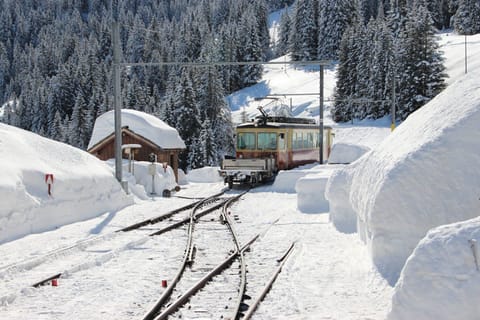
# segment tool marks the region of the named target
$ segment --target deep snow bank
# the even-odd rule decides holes
[[[45,231],[61,225],[94,217],[109,211],[115,211],[131,203],[132,199],[127,197],[115,179],[112,170],[98,159],[79,149],[41,137],[35,134],[4,124],[0,124],[0,165],[3,171],[0,181],[0,243],[18,238],[27,234]],[[48,172],[54,175],[54,182],[51,196],[48,195],[45,176]]]
[[[480,161],[480,132],[477,127],[480,122],[480,86],[478,82],[479,71],[469,74],[449,87],[428,104],[413,114],[376,148],[351,165],[353,171],[342,179],[352,187],[344,193],[347,198],[330,199],[331,211],[338,204],[344,201],[349,201],[359,220],[358,231],[370,247],[373,261],[385,277],[392,283],[397,280],[401,269],[410,254],[429,229],[441,225],[472,218],[478,214],[478,186],[480,175],[478,168]]]
[[[186,177],[189,182],[203,183],[207,183],[220,182],[224,179],[220,176],[219,172],[220,168],[218,167],[205,167],[201,168],[192,170],[187,173]]]
[[[353,165],[349,165],[338,170],[334,171],[327,182],[325,189],[325,197],[329,204],[330,215],[329,216],[330,220],[339,232],[352,233],[357,231],[357,216],[350,203],[349,198],[353,168]]]
[[[425,238],[421,241],[407,261],[394,292],[391,311],[388,317],[389,320],[404,320],[411,319],[426,320],[435,319],[439,320],[456,319],[471,320],[478,319],[480,308],[478,301],[480,294],[480,274],[475,263],[474,249],[478,260],[480,257],[480,217],[463,222],[439,227],[430,231]],[[472,249],[472,240],[477,243]],[[478,214],[477,210],[474,214]]]
[[[311,169],[309,174],[298,179],[295,184],[295,190],[297,194],[297,208],[304,213],[320,213],[329,211],[329,203],[325,196],[325,188],[330,177],[338,168],[343,167],[342,165],[318,165]]]
[[[343,164],[352,163],[370,150],[374,148],[390,134],[389,121],[386,117],[377,121],[368,120],[364,120],[357,126],[353,127],[349,124],[340,126],[334,128],[334,138],[331,153],[328,159],[328,163],[333,164],[339,163]]]
[[[123,159],[123,180],[128,181],[128,191],[136,196],[137,198],[145,200],[152,196],[163,196],[165,190],[169,190],[171,192],[177,185],[173,169],[169,165],[165,168],[159,163],[155,163],[155,169],[151,168],[153,163],[144,161],[132,161],[130,169],[128,160]],[[106,162],[114,171],[115,165],[115,159],[111,159]]]

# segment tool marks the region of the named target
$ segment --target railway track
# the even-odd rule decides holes
[[[227,201],[222,210],[220,219],[230,231],[233,242],[233,248],[229,253],[227,257],[223,259],[213,252],[211,241],[202,245],[204,257],[201,261],[198,257],[192,262],[193,229],[201,229],[199,223],[193,224],[196,219],[192,219],[192,223],[189,228],[189,240],[184,255],[183,261],[175,278],[152,308],[144,315],[143,320],[183,319],[205,318],[210,319],[250,319],[258,306],[267,294],[281,271],[284,264],[293,251],[294,243],[290,244],[287,250],[278,258],[268,260],[274,270],[263,288],[256,288],[262,290],[255,300],[250,301],[251,297],[246,294],[247,278],[245,251],[261,236],[256,235],[242,246],[236,231],[228,208],[237,199],[236,197]],[[218,244],[220,237],[212,234],[211,230],[201,230],[195,234],[201,233],[208,234],[207,238],[214,239]],[[212,261],[217,261],[217,265],[213,265]],[[227,241],[222,238],[222,244]],[[258,278],[256,282],[262,282]],[[192,216],[196,216],[193,211]],[[206,256],[211,257],[206,260]]]
[[[159,235],[184,225],[188,222],[188,211],[200,203],[206,203],[215,208],[224,192],[223,191],[205,199],[199,200],[164,214],[133,224],[110,233],[79,241],[75,244],[57,249],[37,257],[0,267],[0,277],[2,281],[0,287],[0,305],[10,302],[17,291],[31,286],[38,287],[49,284],[54,280],[76,272],[100,265],[113,258],[132,247],[148,241],[151,237]],[[214,209],[208,209],[198,214],[205,215]]]
[[[209,318],[224,316],[226,309],[232,309],[234,313],[238,311],[241,300],[235,297],[239,294],[239,282],[245,287],[245,265],[242,257],[239,269],[225,271],[239,256],[243,256],[243,251],[257,238],[255,237],[243,247],[241,247],[228,212],[228,208],[232,203],[240,198],[244,194],[240,194],[223,203],[220,220],[223,224],[214,223],[210,220],[201,218],[197,212],[197,208],[193,209],[190,218],[188,237],[183,260],[176,275],[162,295],[148,312],[144,315],[143,319],[164,319],[168,317],[179,318],[197,317],[201,315]],[[210,306],[205,308],[202,302],[195,304],[192,297],[201,290],[210,301],[205,302]],[[218,303],[212,304],[211,301],[225,301],[225,296],[229,297],[225,306]],[[221,277],[221,281],[211,281],[216,276]],[[214,311],[212,305],[218,305]],[[242,275],[240,280],[238,274]],[[209,291],[208,288],[215,288]],[[186,302],[190,302],[187,307]]]
[[[102,281],[109,272],[119,268],[114,266],[121,261],[135,260],[134,255],[150,266],[143,268],[140,286],[150,285],[148,291],[152,297],[156,292],[162,296],[154,303],[148,299],[133,300],[134,310],[124,312],[122,318],[127,314],[136,316],[127,316],[138,319],[143,314],[143,318],[156,320],[170,318],[184,319],[199,318],[248,319],[255,311],[256,307],[267,293],[276,276],[272,276],[270,284],[256,301],[248,300],[246,261],[250,255],[247,251],[257,239],[264,236],[277,221],[273,221],[263,234],[242,233],[244,244],[238,238],[235,222],[238,216],[230,214],[229,207],[244,194],[233,197],[223,197],[222,193],[201,200],[159,216],[136,223],[105,235],[90,239],[50,252],[36,261],[28,260],[1,268],[0,272],[9,275],[17,273],[20,278],[29,273],[28,285],[38,287],[49,284],[55,279],[64,278],[65,287],[78,286],[92,275],[99,273],[95,278]],[[65,269],[57,268],[58,264],[48,263],[61,258],[68,258],[83,252],[96,252],[95,259],[85,255],[80,263]],[[110,252],[102,252],[100,247],[109,241],[125,237],[120,246]],[[48,274],[33,283],[31,275],[37,277],[38,273],[29,272],[38,268],[48,270]],[[148,240],[149,242],[150,257],[138,254]],[[8,297],[0,289],[0,306],[9,304]],[[114,264],[95,270],[100,261],[106,261],[111,258]],[[120,262],[121,273],[140,274],[130,271],[124,262]],[[276,261],[282,265],[292,250],[293,244],[288,252]],[[174,276],[175,264],[182,260],[181,272]],[[87,275],[72,277],[74,273],[91,268]],[[172,231],[169,237],[153,241],[157,236]],[[257,289],[261,286],[262,281],[252,279],[250,273],[248,282],[255,281]],[[160,286],[161,279],[168,279],[169,284],[165,289]],[[182,242],[187,243],[182,256],[179,249]],[[258,290],[252,290],[250,294],[258,296]],[[161,268],[151,267],[160,262]],[[158,244],[162,244],[163,249],[158,250]],[[61,303],[56,297],[53,303]],[[173,241],[177,243],[173,246],[169,245]],[[271,264],[264,259],[262,263]],[[65,302],[72,298],[65,297]],[[121,255],[125,258],[115,259]],[[54,270],[65,270],[58,273]],[[273,258],[271,265],[275,265]]]

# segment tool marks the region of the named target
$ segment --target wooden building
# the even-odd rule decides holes
[[[179,136],[177,131],[167,125],[159,119],[153,116],[134,110],[124,109],[122,112],[122,146],[133,145],[139,145],[140,148],[131,149],[134,154],[135,161],[150,161],[150,154],[154,154],[158,163],[166,163],[171,166],[175,174],[176,181],[178,182],[178,163],[179,153],[185,149],[185,145]],[[114,148],[114,140],[113,111],[110,111],[100,116],[96,121],[95,125],[87,151],[102,160],[107,160],[115,157]],[[122,154],[124,159],[128,159],[129,155],[123,150]]]

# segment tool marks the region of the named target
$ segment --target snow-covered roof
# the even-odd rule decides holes
[[[166,149],[181,149],[185,148],[185,144],[175,129],[169,126],[157,117],[140,111],[128,109],[122,109],[121,126],[123,127],[128,126],[128,129],[142,136],[151,141],[160,147]],[[88,147],[90,149],[107,137],[114,133],[114,110],[105,113],[96,119],[92,135]]]

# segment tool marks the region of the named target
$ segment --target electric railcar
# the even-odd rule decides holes
[[[236,129],[236,159],[224,159],[221,168],[220,173],[230,188],[236,183],[247,183],[252,185],[273,179],[278,170],[288,170],[303,165],[319,161],[319,154],[320,140],[319,127],[313,119],[281,117],[270,117],[263,112],[263,116],[255,118],[252,122],[238,125]],[[332,142],[332,127],[325,126],[323,132],[323,160],[328,159]]]

